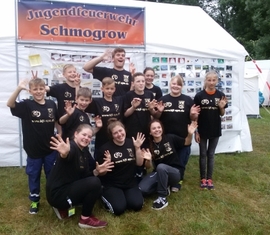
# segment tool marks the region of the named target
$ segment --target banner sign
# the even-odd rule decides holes
[[[144,9],[140,8],[121,7],[117,6],[94,5],[77,3],[57,2],[22,1],[21,1],[18,1],[18,41],[41,41],[73,43],[104,44],[144,45],[145,34],[144,23]]]

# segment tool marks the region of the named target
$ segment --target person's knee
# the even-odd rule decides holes
[[[166,171],[166,165],[162,163],[160,163],[160,165],[159,163],[156,169],[156,170],[158,173],[164,171]]]
[[[130,206],[129,204],[129,209],[133,210],[134,211],[140,211],[142,209],[143,205],[143,198],[140,200],[138,200],[134,201]]]
[[[126,209],[126,204],[124,203],[120,203],[122,204],[115,205],[112,207],[113,211],[112,210],[113,214],[115,214],[117,216],[118,216],[124,213]]]

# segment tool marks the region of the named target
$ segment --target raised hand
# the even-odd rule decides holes
[[[138,98],[133,98],[133,100],[131,102],[132,107],[135,109],[141,104],[142,99]]]
[[[193,134],[196,130],[198,126],[196,121],[192,121],[188,126],[188,132],[189,134]]]
[[[134,63],[130,63],[129,66],[129,71],[133,76],[135,74],[136,70]]]
[[[144,149],[140,150],[142,151],[143,158],[146,160],[151,161],[152,159],[152,155],[149,149]]]
[[[218,104],[219,108],[224,108],[226,105],[228,101],[227,102],[227,97],[223,96],[220,100]]]
[[[102,120],[100,116],[95,116],[94,119],[95,123],[97,128],[101,128],[103,125]]]
[[[64,108],[66,112],[69,116],[71,116],[75,110],[76,106],[76,105],[75,103],[72,107],[72,101],[66,101],[65,103],[65,107]]]
[[[105,158],[102,159],[105,161],[111,161],[111,155],[109,151],[110,150],[106,150],[104,153]]]
[[[110,49],[106,49],[104,53],[103,53],[101,57],[103,60],[104,61],[111,61],[112,57],[112,49],[108,48]]]
[[[99,165],[97,161],[96,164],[96,169],[98,173],[98,175],[108,173],[106,172],[112,171],[112,168],[114,168],[114,162],[107,161],[103,162],[103,163]]]
[[[38,78],[38,71],[35,71],[35,72],[32,70],[31,69],[32,79],[34,79]]]
[[[28,88],[29,80],[28,79],[24,79],[20,81],[18,85],[18,87],[21,89],[19,90],[24,90],[28,91],[30,89]]]
[[[164,103],[161,101],[159,102],[157,102],[156,107],[159,112],[162,113],[165,107]]]
[[[198,116],[200,112],[201,108],[200,110],[200,105],[197,105],[196,107],[195,103],[191,108],[190,111],[190,115],[194,115]]]
[[[66,158],[70,150],[70,145],[69,138],[66,139],[66,144],[63,140],[59,134],[57,134],[56,137],[51,137],[50,146],[51,144],[50,149],[51,149],[55,150],[59,152],[61,157],[64,158]]]
[[[145,139],[145,135],[142,133],[138,132],[136,138],[136,140],[133,136],[132,138],[134,147],[136,148],[140,148],[143,143]]]

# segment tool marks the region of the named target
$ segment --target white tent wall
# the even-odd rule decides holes
[[[256,60],[256,64],[257,64],[261,71],[262,72],[259,71],[253,61],[251,61],[245,62],[245,69],[246,73],[248,76],[252,76],[252,74],[256,74],[258,77],[258,83],[259,91],[261,91],[262,92],[265,99],[263,105],[270,105],[270,89],[267,85],[267,81],[270,86],[270,60]]]
[[[243,105],[243,100],[242,95],[244,88],[244,58],[247,53],[244,48],[201,9],[198,7],[164,4],[139,1],[118,0],[112,1],[105,0],[101,3],[105,5],[140,7],[145,8],[145,17],[146,39],[145,51],[132,48],[127,48],[127,53],[135,64],[137,71],[141,71],[147,64],[147,57],[156,55],[179,56],[209,60],[223,58],[233,67],[232,72],[232,95],[233,99],[231,103],[229,116],[234,120],[227,119],[231,128],[224,130],[217,149],[217,153],[227,152],[244,151],[252,151],[252,146],[249,128]],[[30,75],[31,69],[39,70],[39,67],[31,68],[29,63],[28,56],[34,53],[35,49],[29,48],[22,44],[16,45],[15,41],[15,23],[14,30],[9,26],[7,37],[0,37],[0,72],[3,83],[0,89],[0,109],[2,116],[0,139],[0,166],[17,166],[22,162],[25,166],[25,152],[21,149],[20,136],[19,121],[16,117],[12,117],[9,110],[6,106],[6,101],[17,85],[17,72],[19,79]],[[44,64],[49,61],[51,52],[60,50],[72,51],[76,53],[81,51],[97,53],[104,51],[104,47],[81,46],[77,46],[65,44],[57,45],[39,44],[36,49],[40,55]],[[13,18],[9,21],[14,23],[14,1],[13,6],[5,8],[5,19],[0,19],[4,22],[9,22],[6,16]],[[192,154],[198,154],[198,145],[193,142],[192,149]],[[84,3],[93,4],[101,4],[100,1],[93,0],[89,0]],[[19,71],[16,71],[16,46],[18,50],[18,65]],[[196,15],[197,21],[190,17]],[[207,29],[210,29],[214,33],[210,34]],[[81,2],[76,0],[64,2]],[[28,96],[24,92],[21,97]],[[23,159],[19,159],[22,151]],[[188,22],[183,19],[191,19]]]
[[[244,84],[244,91],[243,96],[244,108],[246,115],[255,117],[259,117],[260,116],[259,109],[259,84],[258,80],[259,78],[258,74],[253,74],[247,71],[246,71],[245,75]]]

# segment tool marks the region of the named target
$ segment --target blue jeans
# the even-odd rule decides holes
[[[167,187],[170,186],[176,185],[180,180],[180,173],[178,169],[162,163],[161,163],[157,165],[156,172],[153,172],[147,175],[143,178],[139,184],[139,187],[143,194],[144,195],[148,195],[157,192],[159,196],[166,197],[168,194]]]
[[[200,138],[200,145],[199,143],[200,155],[199,161],[200,169],[200,175],[201,179],[212,179],[213,170],[214,166],[214,156],[216,147],[218,143],[219,137],[215,137],[217,138],[208,139]],[[208,147],[207,145],[208,143]],[[207,169],[207,173],[206,171]]]
[[[54,151],[52,153],[42,158],[34,159],[27,156],[26,174],[28,175],[28,185],[30,193],[28,198],[32,201],[38,202],[40,199],[40,179],[42,168],[43,165],[46,178],[46,180],[56,159],[57,153],[58,152]]]
[[[189,159],[191,150],[191,146],[185,146],[183,147],[177,151],[178,156],[180,160],[181,170],[180,168],[181,178],[180,180],[183,180],[184,179],[184,175],[186,167],[187,164]]]

